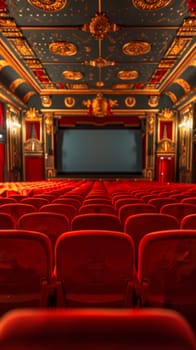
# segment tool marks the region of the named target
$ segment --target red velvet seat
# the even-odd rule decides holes
[[[16,227],[17,222],[20,217],[25,214],[34,212],[36,211],[36,207],[32,205],[19,202],[17,203],[11,203],[5,204],[0,206],[0,213],[6,213],[10,215],[13,219]]]
[[[187,322],[180,314],[170,310],[156,309],[125,310],[115,309],[43,309],[39,310],[28,309],[13,311],[4,316],[0,323],[0,347],[5,350],[63,350],[67,349],[72,350],[112,350],[195,350],[195,336],[190,326]]]
[[[28,230],[0,230],[0,309],[0,313],[2,314],[10,309],[14,308],[32,306],[34,307],[47,306],[49,302],[49,286],[51,282],[52,272],[52,250],[50,241],[48,237],[41,233]]]
[[[150,233],[143,237],[139,245],[138,266],[138,278],[141,289],[141,294],[142,306],[164,307],[168,307],[182,312],[196,330],[196,253],[196,230],[191,230],[179,229],[177,230],[163,230]]]
[[[175,203],[171,204],[167,204],[161,207],[160,212],[163,213],[175,216],[180,224],[181,221],[183,217],[187,215],[196,213],[196,205],[195,205],[188,203]]]
[[[148,203],[155,206],[156,207],[159,212],[160,210],[160,209],[163,205],[167,204],[178,203],[177,199],[176,199],[169,197],[161,197],[159,198],[150,199],[148,202]]]
[[[123,227],[126,220],[129,216],[141,213],[154,213],[158,212],[157,208],[154,206],[150,204],[146,203],[137,203],[133,204],[127,204],[120,207],[119,212],[119,217]]]
[[[7,197],[1,197],[0,200],[0,206],[5,204],[12,203],[17,203],[17,200],[15,198]]]
[[[114,206],[116,212],[118,215],[120,208],[124,205],[133,204],[140,203],[144,203],[143,199],[135,197],[135,198],[130,197],[126,197],[124,198],[120,198],[115,201]]]
[[[45,198],[41,198],[34,196],[36,197],[29,197],[21,200],[21,203],[28,204],[30,204],[36,207],[37,211],[39,211],[39,208],[44,205],[49,204],[49,200]]]
[[[171,215],[158,213],[142,213],[140,214],[132,215],[127,218],[124,225],[124,232],[128,233],[133,239],[135,247],[136,266],[137,266],[138,258],[138,250],[139,244],[143,236],[151,232],[160,230],[165,229],[163,230],[170,229],[177,229],[179,226],[177,219]]]
[[[194,196],[189,197],[189,196],[185,198],[184,197],[181,201],[181,203],[188,203],[196,205],[196,197],[194,193]]]
[[[111,205],[112,207],[112,203],[111,199],[105,196],[101,197],[103,196],[96,196],[98,197],[89,198],[85,199],[82,204],[84,205],[93,204],[102,204]]]
[[[66,216],[69,222],[69,228],[71,228],[71,222],[73,218],[77,213],[77,209],[72,205],[70,204],[56,203],[52,202],[54,203],[47,204],[43,206],[40,208],[40,212],[50,212],[62,214]]]
[[[84,230],[80,229],[79,231],[66,232],[59,237],[56,243],[55,254],[55,273],[57,281],[57,302],[58,306],[68,305],[71,306],[76,306],[80,305],[85,306],[124,306],[133,303],[133,282],[135,269],[134,262],[134,247],[132,238],[125,234],[120,232],[103,230]]]
[[[11,217],[12,216],[6,213],[0,212],[0,230],[3,229],[13,229],[15,228],[15,224],[14,219]]]
[[[68,219],[62,214],[49,212],[35,212],[33,213],[24,214],[24,215],[20,217],[17,223],[17,227],[21,229],[25,229],[37,231],[43,233],[49,237],[53,248],[54,249],[55,244],[58,237],[64,232],[68,231],[69,225]]]
[[[180,225],[180,228],[183,229],[196,229],[196,212],[195,214],[191,214],[186,216],[182,218]]]
[[[79,214],[90,213],[106,213],[115,214],[115,213],[114,209],[112,205],[97,203],[99,204],[84,204],[80,207],[79,212]]]
[[[60,204],[66,204],[74,206],[77,210],[79,209],[82,204],[81,200],[77,199],[78,198],[64,197],[58,197],[57,199],[53,200],[52,204],[53,203]]]
[[[82,214],[76,215],[73,219],[71,225],[71,230],[95,229],[99,229],[117,231],[122,231],[122,228],[121,223],[119,219],[116,215],[107,213],[85,213],[87,214]]]

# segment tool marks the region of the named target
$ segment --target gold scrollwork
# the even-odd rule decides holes
[[[167,6],[171,1],[172,0],[132,0],[134,6],[139,9],[145,11],[153,11]]]
[[[124,54],[131,56],[137,56],[149,53],[151,50],[151,44],[147,42],[143,41],[131,41],[123,45],[122,50]]]
[[[39,9],[44,10],[42,11],[54,12],[62,10],[66,5],[67,4],[67,0],[28,0],[29,3]]]
[[[75,104],[75,98],[71,97],[67,97],[64,99],[64,103],[66,107],[70,108],[74,106]]]
[[[53,42],[50,44],[49,45],[49,50],[55,54],[63,56],[72,56],[76,54],[77,53],[77,49],[75,45],[73,43],[64,41],[61,41],[57,42]]]
[[[125,71],[123,70],[118,72],[118,77],[122,80],[132,80],[137,78],[138,76],[138,71],[134,70],[129,70]]]
[[[133,97],[127,97],[125,100],[125,105],[128,107],[134,107],[136,103],[136,99]]]
[[[81,72],[77,71],[73,71],[69,70],[70,71],[65,71],[62,73],[65,79],[72,80],[78,80],[82,79],[83,75]]]

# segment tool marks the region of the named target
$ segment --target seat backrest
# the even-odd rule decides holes
[[[72,205],[73,206],[78,210],[82,204],[80,200],[76,198],[68,197],[58,197],[57,199],[53,200],[52,204],[53,203],[56,203]]]
[[[182,218],[180,225],[180,228],[183,229],[196,229],[196,212],[195,214],[191,214],[186,216]]]
[[[108,213],[87,213],[83,214],[80,214],[75,216],[72,221],[71,225],[71,229],[74,230],[91,229],[101,229],[106,230],[121,231],[122,229],[121,223],[119,219],[116,215]]]
[[[49,200],[45,198],[29,197],[24,199],[23,199],[19,202],[21,203],[30,204],[35,206],[37,210],[38,212],[39,210],[39,208],[44,205],[49,204]]]
[[[69,224],[68,220],[63,214],[48,212],[36,212],[32,213],[24,214],[24,215],[20,217],[17,223],[17,228],[24,229],[32,230],[44,233],[45,234],[49,237],[52,244],[53,250],[55,245],[56,241],[60,234],[64,232],[68,231]]]
[[[121,198],[116,200],[114,204],[114,206],[116,213],[119,213],[119,209],[124,205],[139,203],[144,203],[143,199],[135,197],[136,198],[126,197],[125,198]]]
[[[77,213],[77,209],[72,205],[71,204],[55,203],[51,203],[45,205],[40,208],[40,212],[49,212],[58,213],[62,214],[66,216],[69,222],[69,228],[71,228],[71,222],[73,218]]]
[[[196,205],[196,197],[194,193],[194,196],[190,197],[183,198],[181,201],[181,203],[188,203]]]
[[[36,207],[32,205],[19,202],[17,203],[11,203],[5,204],[0,206],[0,212],[9,214],[13,219],[16,227],[18,219],[23,215],[27,213],[35,212],[36,211]]]
[[[188,203],[173,203],[171,204],[167,204],[162,206],[160,210],[161,213],[163,213],[175,216],[180,224],[181,221],[183,217],[187,215],[196,213],[196,205],[195,205]]]
[[[161,197],[159,198],[150,199],[148,202],[148,203],[155,206],[158,210],[159,212],[160,210],[160,209],[163,205],[168,204],[176,203],[178,202],[177,199],[166,197]]]
[[[77,297],[83,303],[86,301],[89,305],[94,302],[98,304],[111,300],[107,296],[111,295],[112,302],[126,298],[128,293],[127,288],[129,282],[133,282],[134,264],[134,247],[132,238],[121,232],[102,230],[97,230],[83,230],[66,232],[59,237],[56,244],[55,253],[55,269],[57,281],[62,281],[63,284],[64,298],[71,299],[70,295],[77,295],[73,299],[77,301]]]
[[[149,212],[154,213],[158,212],[157,208],[154,206],[150,204],[146,203],[136,203],[134,204],[127,204],[120,207],[119,212],[119,217],[122,225],[124,226],[125,221],[127,217],[133,215],[141,213],[147,213]]]
[[[93,349],[100,350],[131,350],[195,350],[195,336],[191,328],[188,323],[180,314],[170,310],[156,309],[124,310],[126,309],[79,309],[44,309],[36,310],[30,309],[13,311],[5,315],[0,322],[0,345],[3,350],[52,350],[56,349],[61,350],[67,349],[74,350],[89,350]]]
[[[39,306],[45,303],[41,296],[42,286],[42,282],[51,282],[52,270],[52,250],[50,241],[48,237],[41,233],[28,230],[12,229],[8,229],[6,230],[0,230],[0,281],[1,285],[0,292],[0,312],[9,310],[10,307],[24,306],[37,304]]]
[[[98,204],[85,204],[81,206],[79,210],[79,214],[90,213],[106,213],[115,214],[115,212],[113,206],[111,205],[100,203],[96,203]]]
[[[196,309],[195,299],[196,291],[196,230],[176,229],[178,230],[165,230],[153,232],[148,234],[142,238],[139,246],[138,261],[138,278],[142,287],[143,295],[143,305],[156,306],[161,306],[173,308],[181,312],[185,313],[187,317],[191,319],[194,313],[194,321],[195,323]]]
[[[169,229],[177,229],[179,226],[177,219],[171,215],[158,213],[140,213],[142,214],[137,214],[129,216],[126,220],[124,226],[124,232],[128,233],[133,239],[135,247],[136,267],[137,265],[138,253],[138,249],[139,243],[144,235],[151,232],[160,230],[164,228],[164,230]]]
[[[0,199],[0,206],[4,204],[13,203],[17,203],[17,200],[15,198],[7,197],[3,197],[1,198]]]
[[[111,205],[112,207],[112,203],[111,199],[105,196],[96,196],[98,197],[89,198],[88,200],[88,198],[84,200],[82,204],[84,205],[91,204],[102,204]]]
[[[15,224],[14,220],[11,215],[10,215],[6,213],[0,212],[0,230],[3,229],[13,229],[15,228]]]

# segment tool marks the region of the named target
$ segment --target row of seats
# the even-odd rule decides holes
[[[32,230],[44,233],[50,238],[53,247],[53,251],[58,237],[64,232],[91,229],[107,230],[123,232],[131,236],[134,242],[136,253],[135,261],[137,266],[138,247],[142,237],[148,233],[164,229],[196,229],[196,214],[191,214],[184,217],[181,221],[180,226],[176,217],[168,214],[154,212],[146,212],[128,216],[123,227],[120,220],[117,215],[106,213],[99,213],[79,214],[74,216],[74,212],[71,213],[69,218],[63,214],[63,209],[67,210],[67,207],[50,204],[41,208],[40,212],[35,211],[21,215],[26,209],[30,209],[22,206],[23,207],[18,207],[19,210],[9,214],[0,211],[0,229],[15,229],[13,228],[21,229]],[[59,213],[51,211],[58,211],[59,208]],[[47,208],[51,205],[51,209]],[[11,207],[12,211],[15,207]],[[72,218],[69,222],[70,216]]]
[[[5,350],[52,350],[56,349],[61,350],[67,349],[76,350],[108,350],[112,349],[119,350],[126,350],[130,349],[139,350],[196,350],[196,340],[193,331],[187,322],[180,314],[170,310],[152,309],[129,310],[89,309],[68,309],[50,310],[42,309],[38,310],[28,309],[23,310],[15,310],[5,315],[0,321],[0,347]]]
[[[132,238],[126,233],[100,230],[84,230],[74,231],[63,233],[56,241],[54,259],[50,239],[43,233],[21,230],[0,230],[0,262],[1,276],[0,307],[2,314],[11,308],[28,306],[75,307],[85,306],[102,307],[168,307],[182,312],[190,321],[196,330],[195,318],[196,314],[195,296],[196,292],[196,230],[177,230],[158,231],[148,234],[140,240],[138,254],[138,270],[135,269],[135,247]]]

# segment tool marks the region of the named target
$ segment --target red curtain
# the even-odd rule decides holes
[[[38,121],[27,121],[25,122],[26,134],[26,140],[30,139],[31,138],[35,138],[39,140],[40,142],[40,122]]]
[[[173,182],[175,177],[175,161],[174,157],[170,156],[158,156],[156,160],[156,180],[162,182],[162,183],[169,182]]]
[[[39,181],[44,180],[44,161],[43,157],[35,156],[25,156],[25,180],[28,181]]]

